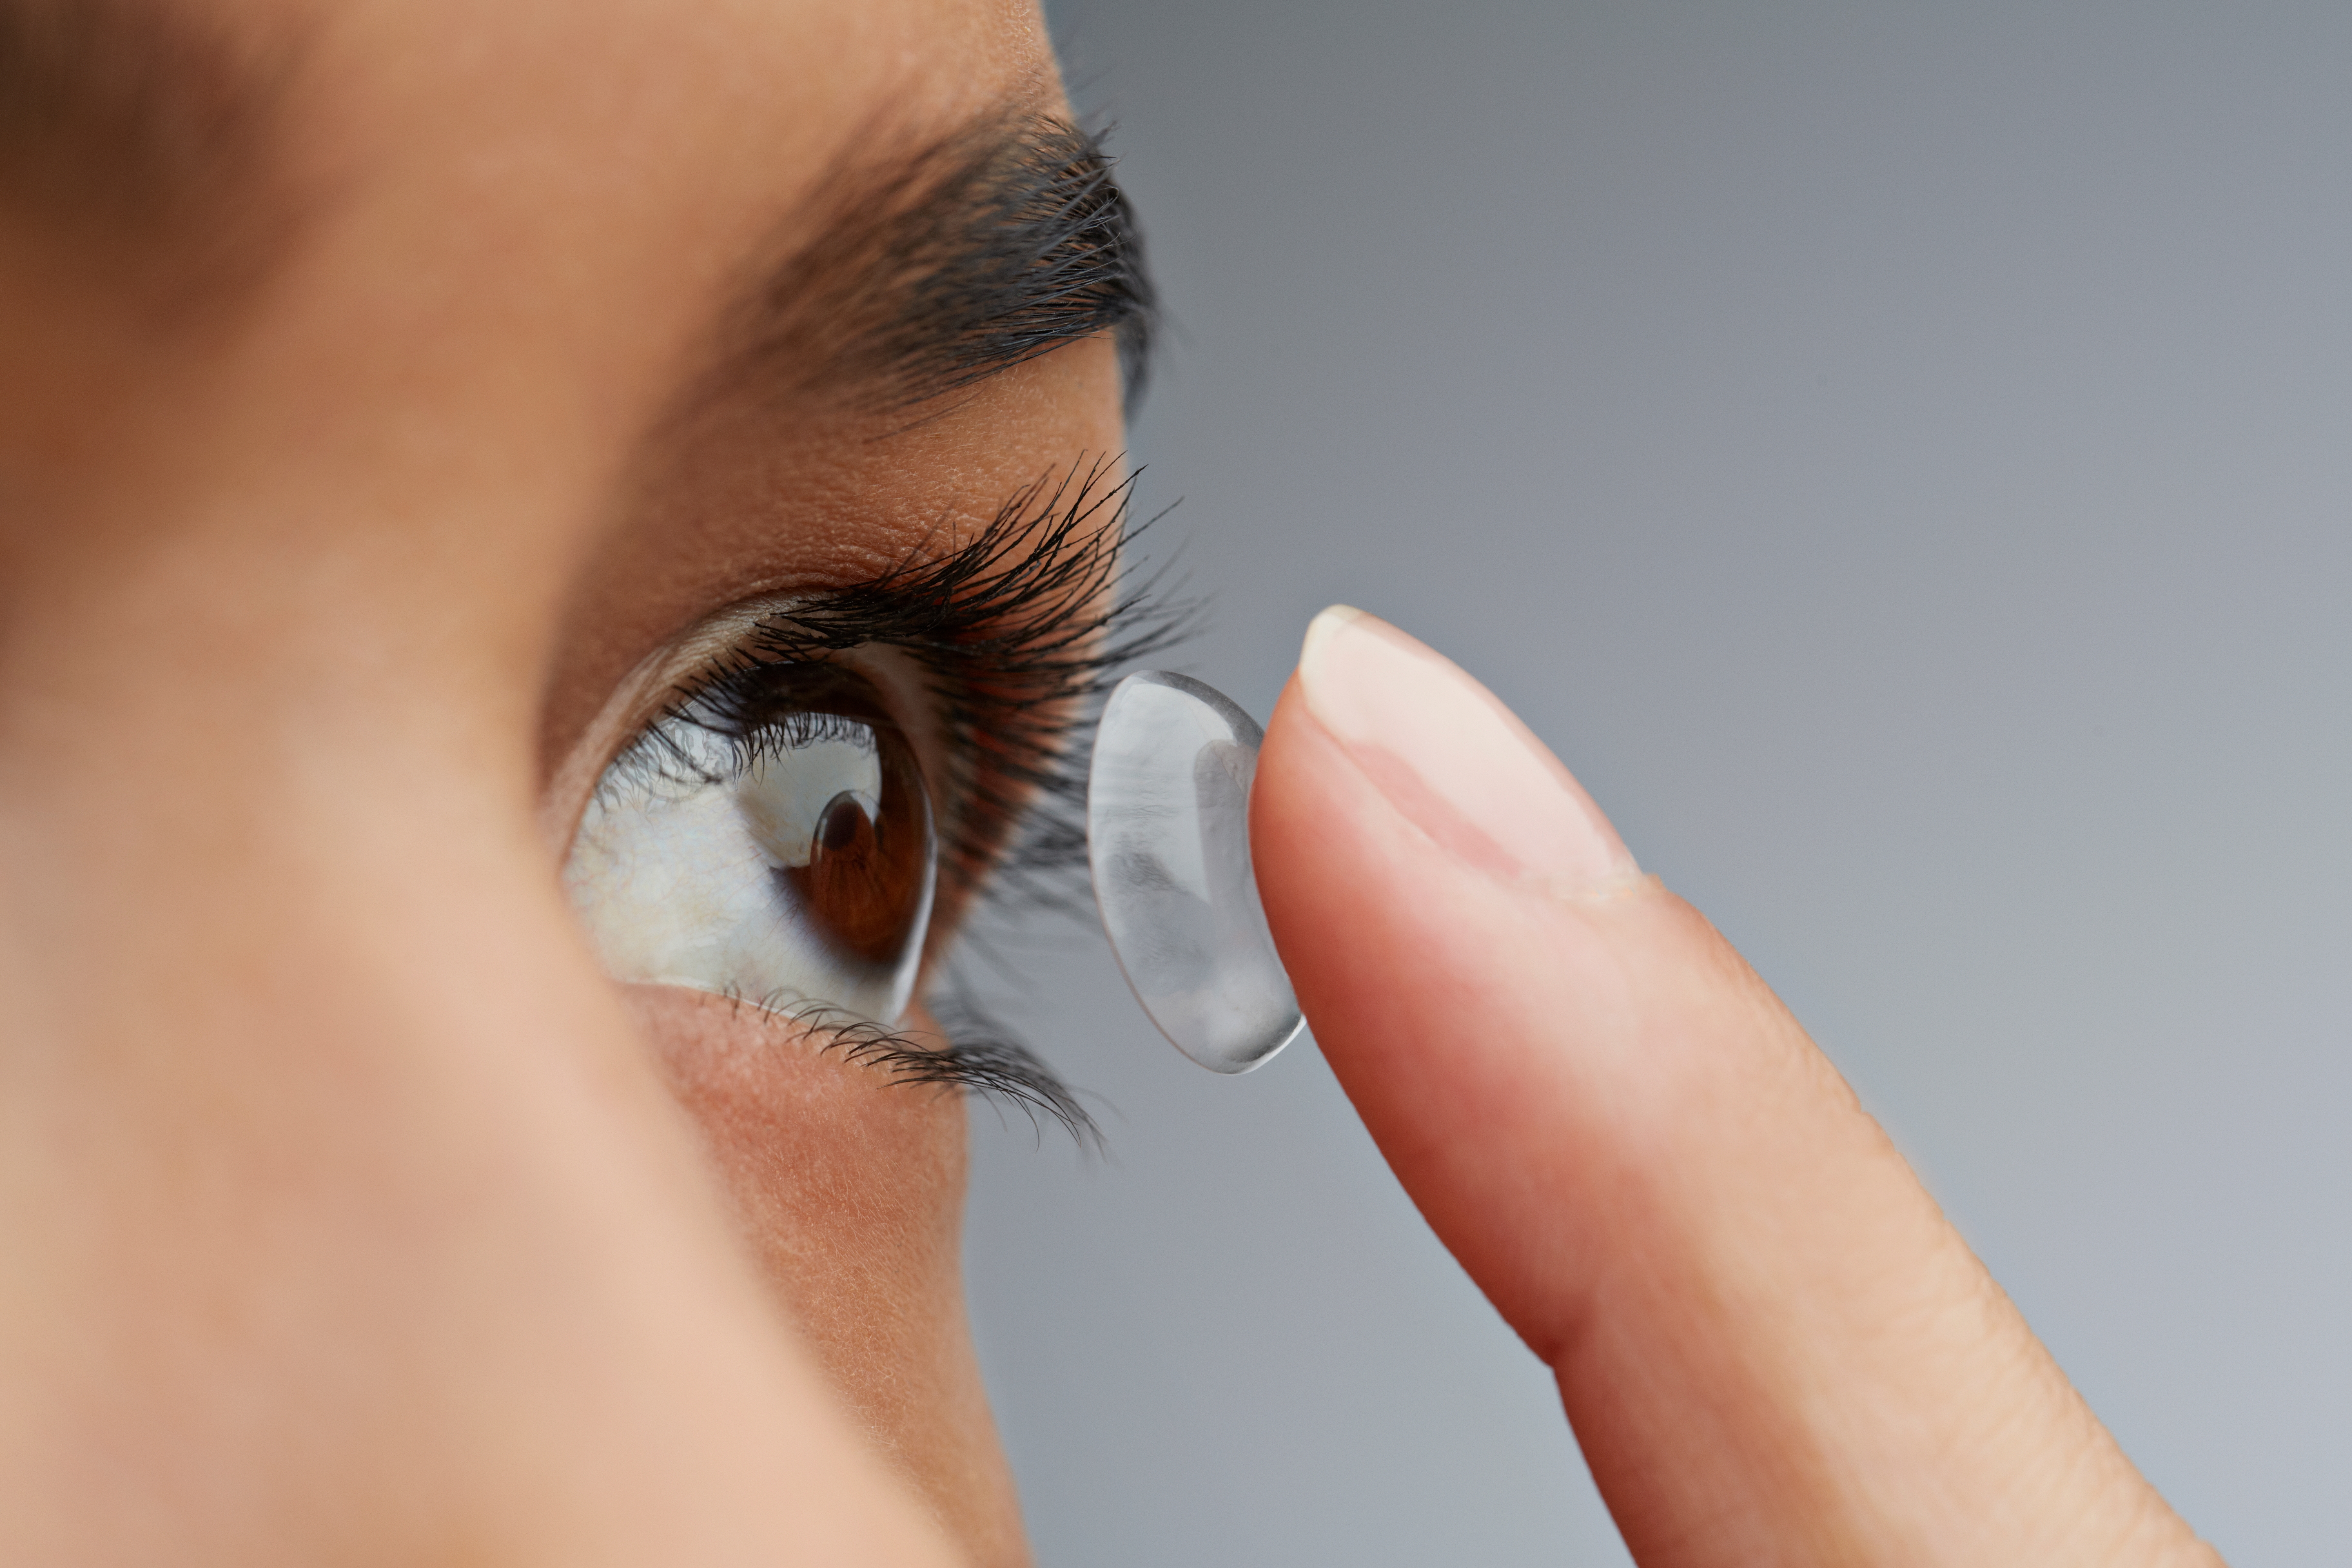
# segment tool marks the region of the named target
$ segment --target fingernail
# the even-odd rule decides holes
[[[1494,875],[1567,896],[1605,891],[1639,878],[1639,868],[1612,826],[1565,767],[1506,706],[1455,664],[1379,618],[1348,606],[1334,606],[1320,613],[1308,626],[1299,665],[1299,686],[1309,712],[1347,751],[1396,807],[1439,845]]]

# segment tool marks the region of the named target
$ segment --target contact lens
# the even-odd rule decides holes
[[[1303,1019],[1272,940],[1255,879],[1248,838],[1248,798],[1263,731],[1247,714],[1213,688],[1180,674],[1153,671],[1129,676],[1115,688],[1102,714],[1090,767],[1087,805],[1089,858],[1096,898],[1116,957],[1133,992],[1158,1029],[1192,1060],[1217,1072],[1244,1073],[1268,1059],[1299,1033]]]

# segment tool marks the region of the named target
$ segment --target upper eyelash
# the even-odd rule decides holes
[[[1195,634],[1201,606],[1163,594],[1161,573],[1130,584],[1120,551],[1150,524],[1128,525],[1136,474],[1117,479],[1117,459],[1102,458],[1040,478],[1013,494],[971,540],[937,557],[916,551],[875,579],[820,593],[761,618],[731,655],[679,685],[662,715],[628,747],[612,773],[624,779],[644,769],[703,771],[678,747],[672,726],[686,723],[723,739],[748,763],[772,728],[756,696],[766,674],[877,643],[904,651],[922,671],[952,757],[974,759],[953,786],[952,810],[940,826],[942,877],[967,892],[988,883],[992,902],[1018,907],[1082,910],[1086,896],[1071,877],[1086,864],[1084,745],[1098,701],[1120,670]],[[1084,1145],[1100,1146],[1100,1131],[1066,1084],[967,995],[956,996],[946,1043],[939,1045],[878,1025],[796,1006],[794,1015],[827,1028],[847,1057],[889,1071],[894,1081],[956,1085],[1057,1121]]]
[[[1128,527],[1135,475],[1115,479],[1116,461],[1106,458],[1020,489],[970,541],[929,559],[919,551],[869,581],[824,592],[761,618],[731,656],[679,686],[664,721],[693,723],[746,749],[761,743],[751,717],[761,677],[780,667],[803,666],[866,645],[898,648],[921,669],[952,757],[971,759],[964,777],[945,781],[952,819],[940,823],[943,871],[967,891],[993,878],[999,900],[1066,908],[1075,900],[1066,875],[1085,859],[1083,745],[1094,706],[1119,670],[1194,635],[1200,607],[1162,594],[1160,574],[1130,585],[1119,551],[1149,524]]]
[[[654,781],[691,785],[719,784],[761,758],[818,742],[835,741],[868,748],[873,744],[872,726],[863,721],[827,711],[800,710],[741,725],[716,714],[706,716],[699,709],[704,698],[673,704],[616,758],[597,787],[598,795],[616,795]],[[715,771],[690,752],[677,732],[682,723],[716,736],[727,744],[730,753],[724,767]]]

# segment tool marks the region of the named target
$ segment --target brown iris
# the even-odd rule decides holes
[[[888,972],[897,969],[921,942],[933,886],[934,841],[928,795],[911,747],[898,727],[877,713],[802,710],[779,715],[761,741],[759,757],[737,784],[739,803],[758,840],[773,858],[772,873],[787,892],[800,921],[840,960]]]
[[[858,791],[840,790],[825,805],[813,830],[806,865],[779,868],[803,910],[842,955],[877,965],[894,964],[905,950],[915,921],[920,918],[929,879],[929,836],[919,786],[892,785],[886,768],[885,792],[877,808]]]

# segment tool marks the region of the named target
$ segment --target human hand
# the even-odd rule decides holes
[[[2210,1563],[2220,1561],[2137,1474],[1830,1063],[1778,999],[1700,914],[1639,870],[1601,811],[1528,730],[1457,667],[1378,619],[1339,609],[1318,617],[1268,729],[1252,798],[1252,841],[1268,920],[1319,1045],[1392,1168],[1441,1238],[1554,1377],[1599,1487],[1636,1558],[1648,1568],[1788,1563]]]

